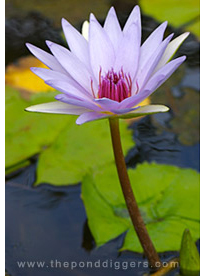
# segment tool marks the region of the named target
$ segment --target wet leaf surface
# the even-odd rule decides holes
[[[199,174],[193,170],[179,169],[173,166],[150,164],[138,165],[135,170],[129,170],[129,175],[134,193],[144,218],[149,233],[157,250],[161,252],[172,250],[179,250],[182,234],[185,228],[189,228],[195,240],[199,239],[199,229],[200,217],[198,208],[199,196]],[[101,245],[118,236],[128,230],[124,243],[121,250],[131,250],[135,252],[141,252],[143,251],[129,218],[121,212],[115,212],[116,208],[127,209],[124,200],[114,164],[109,165],[101,168],[99,172],[95,171],[87,175],[83,181],[82,188],[82,195],[88,218],[89,225],[97,245]]]
[[[8,169],[38,153],[42,151],[52,143],[56,138],[58,134],[63,128],[71,118],[67,116],[64,117],[60,115],[42,114],[36,114],[25,112],[24,110],[27,106],[32,105],[38,103],[52,101],[52,99],[55,95],[55,93],[50,93],[37,95],[33,95],[29,101],[22,98],[20,92],[10,87],[6,87],[6,108],[5,112],[6,120],[5,124],[6,124],[5,134],[6,140],[6,162],[5,160],[6,168]]]
[[[144,13],[148,14],[161,21],[165,21],[165,20],[169,21],[169,23],[176,27],[180,27],[181,25],[185,26],[185,30],[193,31],[196,35],[200,36],[198,24],[199,24],[199,8],[196,0],[189,1],[185,0],[175,0],[177,1],[172,0],[164,1],[156,0],[152,0],[150,6],[148,0],[140,0],[140,4],[142,8]]]
[[[78,127],[73,119],[60,134],[54,144],[42,153],[41,154],[38,164],[37,175],[37,180],[36,184],[43,183],[49,183],[59,185],[73,184],[82,181],[83,176],[92,168],[96,168],[105,165],[113,160],[113,156],[108,121],[104,120],[93,122]],[[127,129],[127,123],[122,121],[121,130],[125,154],[134,145],[132,138],[131,131]]]

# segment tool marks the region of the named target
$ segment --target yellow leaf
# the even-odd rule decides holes
[[[44,81],[34,74],[30,69],[30,67],[36,67],[47,68],[44,64],[34,57],[30,56],[26,56],[28,57],[23,57],[18,60],[17,64],[11,64],[6,67],[6,71],[5,78],[6,84],[7,84],[13,87],[30,93],[36,93],[54,91],[55,89],[45,84]]]

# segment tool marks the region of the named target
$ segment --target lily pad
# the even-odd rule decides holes
[[[36,58],[32,56],[27,56],[21,58],[17,60],[17,63],[11,64],[6,67],[6,71],[5,78],[6,84],[19,90],[28,91],[26,92],[33,93],[37,93],[54,91],[56,90],[44,83],[44,81],[36,76],[32,71],[31,73],[30,67],[35,67],[48,68],[43,63]]]
[[[24,99],[19,91],[7,86],[6,89],[6,169],[10,172],[21,164],[26,160],[35,154],[39,154],[39,158],[37,170],[37,180],[36,184],[47,182],[51,184],[60,185],[74,184],[81,181],[89,168],[101,166],[113,160],[113,156],[108,121],[106,120],[94,122],[81,126],[77,126],[75,122],[76,117],[67,115],[44,114],[30,113],[23,111],[27,106],[52,101],[57,92],[40,93],[30,95],[29,100]],[[126,153],[133,145],[131,131],[127,129],[128,123],[121,121],[121,132],[123,139],[124,149]]]
[[[200,36],[199,29],[198,24],[199,26],[199,8],[198,4],[196,0],[186,1],[188,0],[172,0],[164,1],[156,0],[152,0],[150,5],[148,0],[140,0],[140,5],[144,13],[148,14],[161,21],[162,22],[166,20],[168,20],[170,24],[174,25],[176,27],[180,27],[181,25],[185,25],[185,29],[193,32],[198,36]]]
[[[179,250],[180,248],[182,234],[185,228],[189,228],[196,241],[199,237],[199,221],[200,221],[198,204],[199,200],[199,176],[196,171],[189,169],[183,169],[167,165],[149,164],[145,163],[139,166],[134,170],[130,169],[129,174],[135,196],[150,235],[157,250],[161,252],[172,250]],[[122,193],[114,163],[112,162],[85,177],[82,184],[82,196],[87,214],[90,229],[95,239],[97,246],[102,245],[112,239],[127,231],[121,250],[130,250],[136,252],[143,252],[142,248],[137,237],[130,220]]]
[[[29,100],[23,99],[19,91],[11,87],[7,86],[5,96],[5,118],[6,116],[5,124],[6,126],[5,131],[6,161],[5,159],[6,167],[7,168],[11,167],[19,163],[40,152],[50,145],[56,138],[58,134],[71,118],[67,116],[44,114],[36,114],[25,112],[24,110],[27,106],[44,102],[48,102],[52,100],[56,94],[52,92],[46,93],[41,93],[36,95],[32,95]]]
[[[86,173],[92,168],[98,169],[100,167],[112,161],[114,157],[113,156],[110,134],[108,120],[95,121],[85,125],[77,126],[74,118],[62,131],[57,138],[53,145],[41,153],[38,164],[37,173],[37,180],[36,184],[47,182],[56,185],[61,185],[74,184],[80,182]],[[123,140],[124,152],[126,153],[133,145],[131,131],[127,129],[127,123],[121,120],[121,135]]]

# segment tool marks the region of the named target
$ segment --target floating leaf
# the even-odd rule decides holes
[[[73,184],[81,181],[88,169],[92,167],[98,167],[111,161],[113,156],[108,121],[104,120],[95,122],[78,127],[75,123],[76,118],[74,116],[64,115],[29,113],[23,110],[28,106],[44,102],[52,101],[57,92],[35,94],[28,100],[23,99],[18,91],[10,87],[6,87],[6,168],[9,169],[9,172],[16,168],[16,164],[20,163],[34,155],[40,153],[37,171],[37,184],[44,182],[59,185]],[[124,120],[121,125],[121,129],[124,145],[125,153],[133,146],[131,131],[127,129],[127,124]]]
[[[6,68],[6,72],[5,77],[6,84],[18,89],[24,90],[31,93],[39,93],[43,92],[56,91],[53,88],[45,84],[44,81],[34,74],[30,69],[30,67],[36,67],[47,68],[44,64],[34,57],[30,56],[26,56],[28,57],[23,57],[19,59],[17,63],[8,65]]]
[[[30,165],[31,164],[30,160],[25,160],[23,161],[18,163],[10,167],[6,168],[6,172],[5,170],[6,175],[9,175],[10,173],[18,171],[22,168],[24,168]]]
[[[102,196],[98,191],[95,185],[94,180],[91,174],[89,174],[83,179],[82,192],[82,196],[86,210],[89,221],[89,225],[93,235],[98,245],[101,245],[114,238],[126,231],[130,227],[129,223],[126,219],[122,217],[116,216],[114,210]],[[105,182],[108,186],[110,182]]]
[[[199,237],[199,216],[198,207],[199,197],[198,176],[198,172],[188,169],[182,169],[168,165],[146,164],[138,165],[135,170],[130,169],[129,174],[135,196],[150,235],[155,245],[156,249],[160,252],[171,250],[179,250],[182,233],[185,228],[190,228],[196,241]],[[114,163],[111,163],[98,169],[100,171],[95,171],[92,176],[87,175],[83,180],[82,189],[82,195],[88,218],[89,226],[98,246],[103,244],[123,233],[127,230],[123,246],[120,250],[129,250],[139,252],[143,251],[130,220],[122,193]]]
[[[51,92],[46,94],[42,93],[35,95],[33,95],[29,101],[21,98],[19,91],[16,90],[7,86],[5,96],[6,100],[5,115],[6,118],[5,123],[6,127],[5,131],[6,161],[6,168],[13,166],[38,153],[43,150],[51,144],[56,138],[58,134],[71,118],[71,117],[59,115],[43,114],[30,113],[23,111],[27,106],[39,103],[44,102],[52,101],[52,97],[53,99],[56,94]]]
[[[166,1],[156,0],[152,0],[150,5],[148,0],[140,0],[140,5],[144,13],[145,13],[154,17],[162,22],[166,20],[168,20],[170,24],[174,25],[175,27],[179,27],[183,24],[188,23],[188,26],[184,29],[195,32],[196,35],[200,36],[199,29],[197,26],[199,20],[198,15],[199,17],[199,7],[197,1],[195,0],[187,1],[189,0],[170,0]],[[189,24],[190,20],[192,24]]]
[[[90,168],[97,168],[112,161],[113,159],[113,155],[108,120],[95,121],[85,125],[77,126],[74,118],[62,131],[53,145],[44,151],[40,156],[37,171],[37,184],[46,182],[57,185],[73,184],[81,181],[84,176]],[[121,132],[125,153],[133,146],[131,131],[127,129],[127,123],[122,121],[121,124]]]
[[[181,246],[180,255],[180,266],[182,274],[183,275],[195,275],[192,273],[196,272],[196,275],[199,275],[200,269],[200,257],[196,246],[192,238],[190,231],[187,229],[186,229],[183,234]]]

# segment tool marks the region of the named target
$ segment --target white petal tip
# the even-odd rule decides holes
[[[183,43],[186,38],[190,35],[190,32],[186,32],[182,34],[178,37],[177,36],[177,40],[181,45]]]
[[[162,109],[160,105],[160,109],[159,112],[166,112],[170,110],[169,107],[165,106],[162,106]]]
[[[62,18],[61,21],[62,27],[66,27],[70,26],[70,23],[64,18]]]
[[[52,47],[52,46],[54,43],[48,40],[45,41],[45,42],[49,48]]]
[[[38,68],[36,67],[30,67],[30,69],[34,74],[36,72]]]
[[[34,112],[34,108],[33,110],[32,106],[28,107],[23,110],[29,112]]]
[[[170,41],[174,35],[174,33],[170,34],[166,39],[166,40]]]
[[[24,110],[28,112],[35,112],[38,113],[36,112],[45,113],[45,109],[43,107],[47,105],[45,104],[40,104],[36,105],[33,105],[26,108]]]
[[[111,6],[111,7],[108,12],[108,14],[116,15],[116,12],[114,6]]]
[[[88,111],[87,109],[83,108],[57,101],[52,102],[35,105],[30,106],[26,108],[25,107],[25,111],[32,112],[44,113],[59,114],[63,114],[78,115],[82,114],[84,112]]]
[[[168,24],[168,21],[164,21],[163,23],[158,26],[158,28],[166,29]]]
[[[135,5],[134,9],[138,9],[136,10],[140,11],[140,9],[139,5]]]
[[[182,56],[176,59],[179,59],[180,63],[180,64],[185,61],[187,57],[186,56]]]
[[[34,50],[35,46],[30,43],[25,43],[26,46],[29,50],[30,51]]]
[[[169,111],[169,107],[162,105],[146,105],[148,106],[143,106],[135,110],[135,113],[154,113],[165,112]]]
[[[145,106],[142,106],[136,109],[125,114],[120,115],[121,118],[131,118],[143,116],[157,113],[161,113],[169,111],[169,108],[167,106],[161,105],[149,105]]]
[[[90,21],[96,21],[96,18],[94,14],[92,12],[90,15]]]
[[[68,21],[64,18],[62,18],[61,21],[62,24]]]

